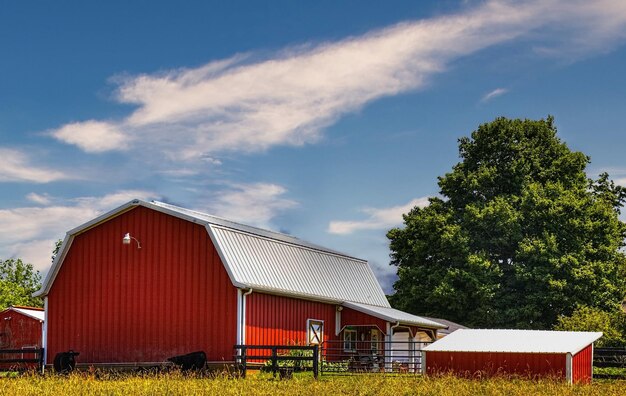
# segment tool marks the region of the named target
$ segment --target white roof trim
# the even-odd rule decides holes
[[[43,322],[45,318],[45,312],[42,310],[31,309],[11,306],[6,309],[2,312],[10,311],[14,311],[39,321]]]
[[[460,329],[424,348],[425,351],[474,352],[532,353],[568,353],[575,354],[594,342],[602,336],[602,332],[585,332],[499,329]]]

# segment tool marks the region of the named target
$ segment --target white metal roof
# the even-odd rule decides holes
[[[223,262],[233,284],[240,288],[251,288],[255,290],[338,303],[349,301],[389,308],[389,304],[367,261],[310,243],[288,235],[245,225],[207,214],[156,201],[148,202],[140,200],[133,200],[68,232],[59,252],[41,288],[35,295],[42,296],[47,294],[73,241],[74,236],[137,206],[142,206],[175,216],[205,226]]]
[[[539,353],[568,353],[575,354],[601,337],[602,332],[579,332],[557,331],[489,329],[460,329],[424,348],[425,351],[483,352]]]
[[[225,265],[229,268],[235,282],[255,289],[331,300],[336,302],[351,301],[362,302],[385,307],[390,305],[367,262],[349,257],[311,248],[306,245],[291,243],[229,228],[213,225],[209,225],[210,229],[220,252]]]
[[[11,306],[6,310],[13,310],[22,314],[43,322],[45,319],[45,314],[43,310],[33,309],[22,307],[15,307]]]
[[[389,307],[374,306],[355,302],[345,302],[343,305],[347,307],[390,322],[399,322],[403,324],[415,325],[435,329],[445,329],[447,326],[437,322],[418,316],[414,315]]]

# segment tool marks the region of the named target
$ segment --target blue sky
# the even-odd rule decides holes
[[[625,132],[626,89],[626,2],[619,0],[575,1],[298,1],[167,2],[163,1],[45,2],[0,0],[0,258],[22,257],[44,273],[49,268],[52,244],[70,229],[133,198],[156,199],[277,230],[367,259],[388,293],[396,272],[389,264],[386,230],[402,224],[401,214],[439,192],[436,181],[458,161],[457,139],[496,117],[542,118],[554,114],[561,139],[591,157],[590,176],[606,170],[617,181],[626,185]]]

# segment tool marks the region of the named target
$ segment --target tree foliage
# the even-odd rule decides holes
[[[0,310],[4,309],[11,305],[20,305],[40,307],[44,305],[40,298],[32,297],[32,293],[38,290],[41,286],[41,277],[39,272],[34,270],[32,264],[23,263],[21,259],[9,259],[4,261],[0,260]]]
[[[585,306],[580,306],[569,316],[560,316],[554,328],[555,330],[574,331],[595,331],[603,333],[603,337],[594,344],[598,347],[623,347],[626,343],[626,314],[620,310],[613,312],[606,312],[599,309]]]
[[[626,197],[626,192],[603,174],[596,180],[589,179],[584,171],[590,159],[582,153],[572,151],[558,137],[552,118],[539,121],[500,118],[482,125],[468,137],[459,138],[460,163],[438,181],[441,198],[431,198],[427,208],[416,207],[404,216],[404,227],[389,230],[392,264],[399,268],[392,303],[397,307],[418,314],[441,317],[472,326],[500,326],[520,328],[551,328],[562,314],[569,315],[580,305],[612,311],[621,303],[626,291],[626,257],[619,249],[625,245],[626,225],[617,218]]]

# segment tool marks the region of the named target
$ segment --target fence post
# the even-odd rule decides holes
[[[245,346],[244,345],[241,349],[242,364],[243,370],[243,378],[246,378],[247,370],[247,347]]]
[[[276,376],[277,368],[277,350],[276,346],[274,346],[270,349],[272,349],[272,372],[274,377]]]
[[[313,374],[315,379],[319,378],[318,377],[319,365],[319,345],[314,345],[313,348]]]
[[[45,356],[44,352],[44,348],[41,348],[39,351],[39,359],[40,369],[42,376],[44,373],[44,369],[45,365],[44,356]]]

